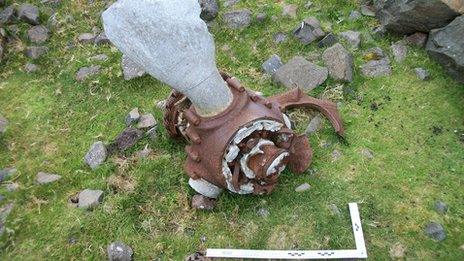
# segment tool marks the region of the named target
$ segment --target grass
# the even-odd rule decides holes
[[[22,69],[28,59],[20,52],[28,44],[26,35],[27,25],[20,23],[20,41],[9,47],[7,58],[0,70],[0,113],[10,120],[9,130],[0,139],[0,168],[16,166],[18,171],[10,182],[17,182],[21,189],[8,193],[3,184],[0,193],[15,204],[6,224],[7,230],[0,242],[2,260],[80,259],[106,259],[106,245],[119,239],[133,248],[136,259],[182,260],[187,254],[210,247],[266,249],[330,249],[353,248],[347,203],[359,202],[369,257],[373,260],[389,259],[389,250],[397,242],[407,247],[405,258],[419,260],[462,260],[464,256],[464,212],[462,188],[464,184],[464,144],[457,134],[464,131],[463,115],[464,87],[451,79],[440,66],[430,59],[424,50],[410,47],[406,61],[400,64],[392,62],[393,76],[371,79],[361,77],[362,52],[371,47],[380,46],[387,52],[391,43],[400,39],[389,36],[379,39],[370,36],[369,31],[377,24],[376,19],[365,17],[355,23],[345,20],[351,10],[360,8],[358,1],[314,0],[314,7],[308,10],[303,7],[306,1],[284,1],[299,5],[298,18],[280,17],[283,1],[242,1],[233,8],[249,8],[255,13],[264,12],[269,16],[264,24],[255,23],[243,30],[227,30],[222,25],[223,8],[212,29],[217,47],[217,63],[220,69],[233,74],[247,87],[270,95],[286,91],[260,72],[260,63],[276,52],[285,62],[296,55],[307,56],[323,52],[314,45],[304,46],[290,36],[287,41],[277,46],[271,36],[280,31],[289,32],[306,16],[317,16],[325,29],[337,33],[347,30],[360,30],[364,37],[361,49],[353,51],[356,69],[354,82],[343,87],[353,89],[355,94],[337,98],[346,127],[348,144],[340,144],[326,120],[322,130],[309,138],[315,154],[310,172],[297,176],[285,170],[277,189],[269,196],[242,196],[224,193],[213,212],[196,211],[189,208],[189,201],[194,192],[188,187],[187,178],[183,171],[184,143],[170,140],[163,126],[159,127],[159,138],[155,141],[143,140],[126,154],[112,157],[101,167],[93,172],[83,164],[83,157],[91,144],[98,139],[109,143],[124,127],[124,117],[134,106],[145,112],[152,112],[161,123],[162,113],[155,105],[169,94],[169,87],[147,76],[131,81],[123,81],[119,63],[121,55],[114,47],[77,44],[76,37],[101,25],[99,14],[105,7],[104,1],[65,1],[55,10],[59,25],[49,41],[50,53],[36,62],[41,68],[37,74],[25,74]],[[106,193],[103,202],[93,213],[70,207],[67,199],[84,188],[101,189]],[[423,234],[424,227],[430,220],[443,224],[447,233],[446,241],[435,242]],[[79,67],[100,63],[103,72],[83,83],[76,83],[74,76]],[[39,170],[63,175],[61,181],[41,187],[34,184],[35,175]],[[134,186],[133,190],[114,191],[106,181],[114,174],[123,176]],[[309,94],[330,96],[339,84],[330,79]],[[430,69],[432,80],[424,82],[417,79],[414,72],[415,66]],[[141,160],[130,155],[147,145],[154,150],[150,157]],[[446,202],[450,208],[446,215],[436,214],[433,205],[438,199]],[[30,0],[41,8],[44,22],[52,12],[51,6]],[[296,111],[298,128],[301,132],[310,119]],[[90,57],[101,53],[107,54],[111,58],[104,62],[89,61]],[[371,161],[363,158],[360,152],[364,147],[370,149],[376,155]],[[304,182],[311,184],[309,192],[297,193],[293,189]],[[335,204],[341,209],[341,217],[334,216],[329,209],[329,204]],[[258,208],[267,208],[270,214],[266,219],[257,215]],[[331,154],[336,148],[343,156],[333,163]],[[372,103],[378,104],[378,109],[372,110]],[[320,143],[330,143],[327,148]]]

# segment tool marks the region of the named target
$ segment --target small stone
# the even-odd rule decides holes
[[[137,157],[140,158],[147,158],[153,151],[150,147],[149,149],[147,144],[144,149],[138,152],[137,153]]]
[[[203,243],[205,243],[207,241],[207,237],[204,235],[203,234],[200,238],[200,242]]]
[[[151,140],[156,140],[158,136],[157,130],[157,126],[156,126],[152,128],[151,128],[146,132],[146,136]]]
[[[267,14],[265,13],[258,13],[256,16],[256,20],[260,23],[262,23],[266,20],[267,16]]]
[[[431,222],[426,226],[425,230],[425,234],[434,240],[439,241],[443,241],[446,237],[446,233],[443,226],[442,225],[435,222]]]
[[[353,82],[353,57],[351,53],[344,48],[341,44],[338,43],[333,46],[325,50],[322,57],[331,77],[336,80],[347,82]]]
[[[352,31],[346,31],[341,33],[340,32],[340,36],[348,42],[352,48],[357,49],[360,47],[361,39],[361,34],[360,32]]]
[[[373,152],[366,148],[363,148],[361,151],[361,155],[366,158],[369,159],[373,159],[374,157]]]
[[[334,151],[333,149],[332,156],[332,160],[333,162],[336,161],[342,157],[342,153],[339,150],[335,149]]]
[[[207,197],[200,194],[197,194],[193,196],[191,202],[191,207],[195,209],[207,210],[211,210],[214,209],[216,202],[215,200]]]
[[[421,68],[415,68],[415,72],[417,76],[420,80],[426,81],[430,80],[430,72],[429,74],[428,70]]]
[[[102,202],[103,196],[103,191],[99,190],[97,190],[85,189],[79,193],[78,199],[78,203],[77,208],[82,208],[87,210],[91,210],[95,208]]]
[[[268,209],[264,208],[260,208],[257,212],[257,214],[259,217],[263,217],[264,218],[268,217],[270,213]]]
[[[30,41],[34,43],[42,43],[48,40],[49,36],[49,31],[46,27],[41,25],[36,25],[38,26],[34,26],[29,29],[27,34]]]
[[[405,254],[407,250],[407,247],[406,247],[400,243],[396,243],[391,247],[389,252],[392,259],[400,259],[404,258]]]
[[[10,203],[0,208],[0,237],[2,236],[5,231],[5,227],[4,225],[6,222],[8,217],[12,210],[14,205],[13,203]]]
[[[125,122],[126,126],[130,126],[138,122],[140,118],[140,114],[138,108],[135,108],[131,110],[126,117]]]
[[[283,64],[279,56],[275,54],[274,54],[267,60],[262,64],[262,68],[264,72],[271,75],[275,73]]]
[[[372,33],[375,37],[380,38],[384,37],[386,33],[386,28],[382,26],[377,26],[379,27],[375,27],[372,31]]]
[[[404,61],[407,55],[407,46],[401,43],[402,42],[398,42],[392,45],[391,44],[391,49],[396,62],[400,63]]]
[[[78,36],[78,41],[81,43],[94,43],[95,39],[96,36],[92,33],[83,33]]]
[[[13,22],[15,18],[15,9],[12,7],[14,6],[9,6],[0,12],[0,25],[2,25],[9,24]]]
[[[304,44],[307,45],[314,41],[316,41],[322,39],[325,35],[325,34],[320,25],[320,22],[314,17],[310,17],[306,19],[293,31],[293,35]]]
[[[85,161],[92,169],[96,169],[99,166],[106,160],[107,154],[107,150],[103,142],[99,141],[93,144],[85,156]]]
[[[76,74],[76,80],[80,82],[82,82],[91,76],[98,74],[100,72],[101,66],[97,65],[93,65],[89,67],[84,67],[80,68]]]
[[[230,7],[238,3],[240,0],[226,0],[224,3],[224,7]]]
[[[331,47],[332,46],[338,42],[338,40],[332,33],[328,33],[323,39],[318,42],[318,47],[321,48]]]
[[[152,114],[150,113],[146,114],[141,115],[141,116],[138,123],[137,128],[142,129],[147,129],[155,127],[157,124],[156,120]]]
[[[1,134],[5,133],[7,128],[8,122],[8,120],[1,115],[0,116],[0,134]]]
[[[362,65],[361,71],[364,76],[369,77],[376,77],[387,76],[391,75],[392,72],[389,59],[387,58],[383,58],[385,59],[377,60],[372,60]]]
[[[23,4],[19,7],[18,15],[18,18],[25,22],[30,24],[33,25],[37,25],[40,23],[39,18],[39,11],[38,7],[35,6],[27,3]]]
[[[322,126],[322,118],[319,116],[314,116],[316,117],[312,118],[307,127],[305,132],[307,136],[309,136],[314,133],[318,131]]]
[[[120,152],[121,151],[122,152],[135,145],[143,136],[143,132],[140,130],[133,128],[129,127],[122,131],[124,132],[119,134],[115,141]]]
[[[37,72],[39,68],[36,64],[30,63],[26,63],[26,65],[24,67],[24,71],[29,74]]]
[[[128,246],[121,242],[112,242],[107,248],[107,252],[109,261],[131,261],[133,256],[133,250]]]
[[[299,56],[296,56],[286,64],[279,68],[273,75],[273,79],[274,81],[283,85],[289,89],[297,88],[301,88],[306,91],[309,91],[320,85],[325,82],[328,76],[328,72],[327,68],[322,67],[312,63]]]
[[[332,215],[337,216],[341,216],[341,213],[338,207],[334,204],[330,204],[328,207]]]
[[[286,34],[282,32],[277,32],[279,33],[274,34],[273,39],[275,43],[279,44],[285,41],[286,41],[287,37],[287,35]]]
[[[123,71],[124,79],[128,81],[128,80],[132,80],[132,79],[144,76],[146,73],[139,65],[134,62],[128,57],[124,55],[123,54],[121,62],[121,66]]]
[[[39,172],[36,177],[36,183],[41,185],[54,182],[60,179],[62,177],[59,175],[55,174],[51,174],[43,172]]]
[[[200,17],[205,21],[211,21],[217,17],[219,9],[218,5],[216,1],[217,0],[199,0],[199,1],[201,8],[201,12]]]
[[[101,61],[106,61],[110,58],[107,55],[103,54],[99,54],[97,55],[96,55],[90,58],[90,60]]]
[[[20,186],[19,185],[18,183],[12,182],[14,183],[10,183],[6,184],[6,190],[9,192],[13,192],[18,190]]]
[[[350,21],[355,21],[361,18],[362,14],[361,16],[361,13],[355,10],[354,10],[350,12],[348,19]]]
[[[47,47],[43,46],[29,46],[25,51],[25,55],[30,58],[33,59],[39,59],[39,58],[47,53],[49,49]]]
[[[109,39],[107,37],[104,31],[100,33],[95,37],[94,43],[98,45],[109,44],[111,43]]]
[[[307,2],[304,6],[304,8],[309,9],[313,6],[313,2],[311,1],[307,1]]]
[[[311,188],[310,184],[306,183],[304,183],[295,188],[295,191],[298,192],[303,192],[310,189]]]
[[[297,9],[299,8],[295,5],[291,4],[287,5],[284,5],[283,7],[282,16],[288,16],[286,17],[296,18],[297,14]]]
[[[375,15],[375,11],[373,7],[371,6],[365,5],[361,5],[361,14],[365,16],[367,16],[374,17]]]
[[[13,175],[17,172],[17,169],[13,167],[12,168],[8,168],[0,170],[0,183],[1,183],[6,180],[7,180]]]
[[[427,41],[428,35],[424,33],[420,32],[417,32],[407,37],[406,38],[406,39],[409,43],[414,45],[420,48],[424,48]]]
[[[242,9],[242,10],[231,11],[224,13],[223,18],[227,26],[228,27],[232,29],[240,29],[245,28],[249,26],[251,22],[251,16],[252,14],[250,10],[246,9]]]
[[[446,214],[448,210],[448,208],[447,204],[441,201],[437,201],[435,204],[435,208],[436,212],[442,215]]]

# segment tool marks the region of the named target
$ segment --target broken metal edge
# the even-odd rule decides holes
[[[233,258],[256,259],[285,259],[298,260],[321,259],[367,259],[367,252],[365,244],[359,211],[357,203],[349,203],[349,208],[353,232],[355,241],[356,249],[352,250],[259,250],[237,249],[207,249],[205,256],[209,258]]]

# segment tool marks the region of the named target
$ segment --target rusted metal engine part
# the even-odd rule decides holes
[[[234,98],[232,104],[224,111],[217,115],[210,117],[202,117],[198,115],[188,99],[180,93],[173,91],[167,101],[164,122],[169,135],[173,138],[183,137],[191,144],[186,146],[188,157],[184,167],[190,178],[189,183],[191,187],[204,196],[215,198],[225,189],[240,194],[261,194],[270,193],[276,184],[280,174],[288,165],[293,173],[301,173],[306,170],[311,162],[312,154],[310,145],[305,135],[296,135],[291,129],[290,121],[284,113],[286,109],[297,107],[306,107],[320,110],[331,121],[339,135],[343,135],[343,127],[335,104],[328,101],[319,100],[305,95],[301,90],[297,89],[267,99],[251,91],[245,89],[236,79],[223,74],[224,79],[232,91]]]

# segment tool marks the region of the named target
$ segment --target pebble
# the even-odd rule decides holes
[[[353,69],[354,65],[353,58],[352,54],[347,50],[341,45],[341,44],[337,43],[331,47],[326,49],[323,53],[322,57],[327,68],[330,76],[335,80],[346,82],[353,82]]]
[[[91,76],[98,74],[100,72],[101,66],[97,65],[93,65],[89,67],[84,67],[80,68],[76,74],[76,79],[78,82],[82,82]]]
[[[93,144],[85,156],[85,162],[89,165],[91,169],[95,169],[99,166],[106,160],[107,156],[107,150],[103,142],[99,141]]]
[[[346,31],[340,33],[340,37],[341,37],[347,41],[347,42],[352,48],[357,49],[360,47],[361,39],[361,33],[356,31]]]
[[[339,208],[338,209],[337,205],[333,204],[330,204],[328,207],[332,215],[339,216],[341,216],[341,212]]]
[[[104,31],[100,33],[95,37],[94,43],[98,45],[109,44],[111,43],[109,39],[107,37]]]
[[[448,208],[447,204],[441,201],[437,201],[436,203],[435,201],[435,208],[436,212],[442,215],[445,215],[447,213],[448,209]]]
[[[348,19],[350,21],[355,21],[361,18],[362,14],[361,16],[361,13],[355,10],[354,10],[350,12]]]
[[[0,134],[1,134],[5,133],[8,125],[8,120],[4,117],[1,115],[0,116]]]
[[[199,0],[199,1],[201,8],[201,12],[200,17],[205,21],[211,21],[217,17],[219,10],[218,4],[217,4],[216,0]]]
[[[251,22],[251,16],[252,14],[250,10],[246,9],[240,9],[242,10],[231,11],[224,13],[223,16],[224,21],[226,24],[226,26],[232,29],[240,29],[245,28],[249,26]]]
[[[119,134],[115,141],[117,145],[119,151],[123,152],[124,151],[130,148],[136,144],[143,136],[143,131],[140,130],[135,128],[129,127],[125,129],[124,129],[122,133]]]
[[[109,261],[131,261],[133,256],[133,250],[128,246],[121,242],[112,242],[107,248],[107,252]]]
[[[32,25],[37,25],[40,23],[39,18],[39,8],[31,4],[25,3],[19,7],[18,12],[18,18],[23,21]]]
[[[138,123],[137,128],[142,129],[147,129],[155,127],[157,124],[156,120],[152,114],[150,113],[146,114],[141,115]]]
[[[95,39],[96,36],[92,33],[83,33],[78,36],[78,42],[83,43],[94,43]]]
[[[283,8],[282,12],[282,16],[287,17],[296,18],[297,16],[297,9],[298,9],[297,5],[289,4],[288,5],[284,5]]]
[[[332,161],[336,161],[342,157],[342,153],[338,150],[336,149],[332,151]]]
[[[260,23],[262,23],[266,20],[267,16],[267,14],[265,13],[258,13],[256,16],[256,20]]]
[[[396,62],[400,63],[404,61],[407,55],[407,46],[405,45],[401,42],[394,43],[396,44],[391,45],[391,49],[395,60]]]
[[[19,185],[18,183],[9,183],[7,184],[6,185],[6,190],[9,192],[13,192],[18,190],[20,186]]]
[[[191,207],[195,209],[208,210],[213,210],[216,204],[216,200],[209,198],[200,194],[197,194],[193,196],[191,202]]]
[[[374,157],[373,152],[366,148],[363,148],[361,151],[361,155],[366,158],[369,159],[373,159]]]
[[[77,207],[80,208],[88,210],[92,210],[98,206],[102,201],[103,197],[103,191],[99,190],[97,190],[85,189],[79,193],[78,199],[78,203]]]
[[[106,61],[110,58],[107,55],[103,54],[99,54],[97,55],[96,55],[90,58],[90,60],[101,61]]]
[[[52,174],[43,172],[39,172],[36,177],[36,183],[41,185],[51,183],[56,181],[62,178],[61,177],[61,176],[56,174]]]
[[[312,118],[307,127],[305,131],[305,132],[308,136],[318,131],[322,126],[322,118],[319,116],[314,116],[316,117]]]
[[[270,75],[274,74],[283,64],[280,57],[278,55],[274,54],[267,60],[262,64],[262,68],[264,72]]]
[[[417,76],[420,80],[426,81],[430,80],[430,74],[428,70],[421,68],[415,68],[415,72]]]
[[[24,71],[29,74],[37,72],[39,68],[36,64],[30,63],[26,63],[26,65],[24,67]]]
[[[11,167],[13,168],[8,168],[0,170],[0,183],[4,182],[3,181],[7,180],[18,171],[17,170],[15,167]]]
[[[279,33],[274,34],[273,39],[275,43],[279,44],[285,41],[286,41],[287,37],[287,35],[286,34],[282,32],[277,32]]]
[[[269,216],[270,214],[269,210],[265,208],[260,208],[259,210],[258,208],[257,214],[259,217],[263,217],[265,218]]]
[[[158,136],[157,130],[157,126],[156,126],[152,128],[151,128],[146,132],[146,136],[151,140],[156,140]]]
[[[28,35],[29,40],[33,43],[41,43],[46,42],[49,38],[49,31],[45,26],[39,25],[37,25],[30,28],[27,33]]]
[[[446,240],[446,233],[443,226],[441,224],[434,222],[430,222],[430,223],[426,225],[425,232],[425,234],[434,240],[439,241],[443,241],[445,238]]]
[[[130,58],[123,54],[121,62],[121,65],[123,72],[124,79],[127,81],[136,78],[144,76],[146,73],[137,63],[133,62]]]
[[[298,192],[303,192],[309,190],[311,188],[310,184],[306,183],[304,183],[295,188],[295,191]]]
[[[322,29],[320,25],[320,22],[314,17],[309,17],[306,19],[298,25],[298,27],[294,29],[293,34],[299,41],[305,45],[307,45],[313,42],[321,39],[326,35],[324,31]]]
[[[38,59],[47,53],[49,49],[47,48],[49,47],[41,46],[31,46],[26,48],[25,53],[26,56],[32,59]]]
[[[141,116],[140,115],[138,108],[133,108],[128,114],[125,119],[125,122],[126,126],[130,126],[138,122]]]
[[[149,149],[147,144],[144,149],[138,152],[137,153],[137,157],[140,158],[147,158],[153,151],[150,147]]]
[[[330,47],[337,43],[338,41],[337,37],[333,34],[332,33],[328,33],[323,39],[318,42],[318,46],[319,48],[323,48]]]

